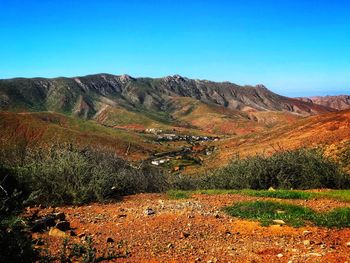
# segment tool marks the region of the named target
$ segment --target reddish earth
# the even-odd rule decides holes
[[[44,215],[50,212],[64,212],[76,234],[84,234],[93,236],[98,249],[105,249],[109,246],[125,254],[128,250],[127,258],[117,259],[121,262],[346,262],[350,260],[350,247],[346,245],[350,240],[350,229],[329,229],[310,226],[298,228],[275,225],[268,227],[263,227],[257,222],[244,220],[228,216],[221,211],[222,207],[241,201],[266,199],[236,195],[194,195],[191,199],[169,200],[166,195],[158,194],[141,194],[125,197],[122,201],[108,204],[93,204],[84,206],[49,208],[40,210],[38,215]],[[321,199],[308,201],[300,200],[278,201],[301,204],[319,211],[326,211],[335,207],[348,206],[348,203],[332,200]],[[57,255],[62,245],[62,238],[50,236],[46,233],[34,234],[35,238],[42,237],[51,252]],[[152,208],[156,214],[150,215],[144,214],[147,208]],[[78,236],[69,238],[75,242],[82,242]],[[27,213],[31,214],[36,208],[28,209]],[[113,238],[113,243],[107,243],[107,238]],[[306,239],[311,244],[304,244]]]

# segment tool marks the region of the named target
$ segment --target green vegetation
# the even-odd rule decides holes
[[[266,197],[284,199],[309,199],[311,198],[311,194],[307,192],[298,191],[288,190],[281,190],[271,191],[261,190],[257,191],[251,190],[244,190],[243,193],[250,196],[262,197]]]
[[[228,166],[208,174],[188,177],[179,175],[174,176],[172,184],[176,189],[185,190],[210,189],[252,189],[256,190],[263,189],[267,189],[271,187],[278,189],[315,189],[319,188],[340,189],[345,189],[350,188],[350,179],[349,175],[343,172],[335,162],[330,159],[325,157],[321,151],[317,149],[299,149],[291,151],[278,152],[271,156],[265,156],[259,155],[243,159],[239,158],[234,159]],[[277,194],[280,196],[288,192],[281,192]],[[299,194],[293,193],[294,196]]]
[[[279,203],[275,202],[267,201],[257,201],[253,202],[245,202],[239,203],[231,207],[224,208],[229,215],[239,217],[257,220],[261,222],[264,226],[271,224],[273,224],[273,220],[282,220],[289,224],[293,226],[300,226],[304,225],[305,221],[310,221],[315,217],[315,213],[310,209],[299,206]]]
[[[15,178],[12,171],[1,166],[0,163],[0,238],[0,245],[1,249],[0,258],[0,262],[24,262],[23,259],[27,259],[30,263],[36,256],[36,255],[32,247],[31,237],[27,230],[26,222],[18,216],[22,208],[23,194],[21,190],[21,186]]]
[[[28,194],[25,197],[25,204],[59,205],[64,204],[78,204],[96,201],[102,201],[113,198],[118,198],[124,195],[142,192],[158,192],[166,190],[167,182],[165,174],[160,170],[147,165],[133,166],[124,160],[119,158],[112,153],[98,151],[90,149],[79,150],[71,145],[67,145],[63,147],[52,146],[48,148],[34,149],[29,149],[17,155],[17,159],[15,163],[11,160],[5,158],[9,156],[3,156],[3,163],[7,163],[12,166],[16,179],[23,184],[24,192]]]
[[[237,194],[256,197],[276,198],[281,199],[301,199],[306,200],[323,198],[328,199],[332,199],[345,202],[350,202],[350,190],[327,190],[319,192],[312,192],[293,190],[277,190],[273,191],[263,190],[253,190],[249,189],[237,190],[215,189],[207,189],[203,190],[186,191],[180,190],[171,190],[167,192],[169,197],[174,196],[187,196],[183,198],[190,198],[194,194],[220,195],[221,194]]]
[[[302,226],[310,222],[318,226],[335,227],[350,227],[350,208],[338,208],[326,213],[318,213],[308,208],[300,206],[280,203],[279,202],[265,201],[256,201],[254,202],[242,202],[226,208],[224,209],[226,213],[232,216],[256,220],[260,221],[264,225],[266,226],[274,223],[273,220],[282,220],[287,224],[297,227]]]
[[[190,192],[178,190],[170,190],[166,192],[168,193],[167,194],[170,199],[187,199],[191,197],[190,194]]]
[[[309,193],[311,194],[313,198],[324,198],[333,199],[346,202],[350,202],[350,190],[332,190],[328,191],[317,192]]]

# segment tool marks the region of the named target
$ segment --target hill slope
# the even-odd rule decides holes
[[[303,115],[309,115],[328,112],[332,109],[310,103],[277,95],[261,85],[255,86],[240,86],[226,82],[221,83],[202,80],[193,80],[176,75],[158,79],[144,78],[133,78],[127,75],[119,76],[104,74],[100,74],[82,77],[46,79],[42,78],[25,79],[23,78],[0,80],[0,109],[4,110],[31,111],[54,111],[73,114],[86,118],[93,118],[106,104],[113,107],[120,106],[132,111],[145,110],[149,112],[158,111],[169,113],[170,110],[168,106],[169,100],[174,97],[189,97],[208,104],[212,104],[231,109],[246,111],[251,110],[262,111],[266,110],[291,112]]]
[[[310,97],[308,98],[304,97],[298,98],[299,100],[315,104],[320,105],[338,110],[343,110],[350,109],[350,96],[348,95],[341,95],[337,96],[320,96]]]
[[[350,110],[346,110],[337,112],[300,119],[290,124],[280,125],[271,129],[246,135],[223,139],[215,144],[221,150],[216,152],[214,156],[208,161],[204,169],[212,168],[222,166],[239,153],[240,156],[247,156],[262,153],[270,154],[276,151],[300,148],[301,147],[312,147],[323,146],[327,147],[338,148],[346,142],[350,142]]]

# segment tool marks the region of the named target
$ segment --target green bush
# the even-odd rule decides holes
[[[185,177],[178,176],[173,178],[172,186],[176,189],[188,190],[203,189],[267,189],[270,187],[282,189],[311,189],[320,188],[343,189],[350,188],[350,176],[341,171],[338,165],[330,159],[326,158],[320,150],[316,149],[298,149],[298,150],[279,152],[269,156],[259,155],[243,159],[237,158],[233,159],[229,165],[210,174],[197,176]]]
[[[0,162],[0,246],[1,250],[0,257],[0,262],[30,262],[34,259],[36,255],[32,247],[31,237],[27,230],[26,224],[18,215],[22,208],[23,194],[22,196],[21,186],[15,178],[12,171],[3,167]]]
[[[155,168],[145,165],[134,167],[131,164],[109,152],[95,151],[89,149],[81,150],[68,145],[64,147],[53,147],[42,149],[34,149],[28,150],[22,162],[18,164],[15,168],[17,179],[26,186],[26,190],[29,194],[25,204],[39,204],[48,205],[71,204],[77,204],[95,201],[102,201],[107,199],[116,198],[128,194],[132,194],[142,192],[159,192],[164,190],[167,185],[165,173]]]

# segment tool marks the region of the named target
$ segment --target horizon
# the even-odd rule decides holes
[[[350,31],[350,18],[347,12],[350,3],[341,0],[333,1],[263,1],[253,0],[248,4],[243,1],[224,1],[196,0],[189,3],[183,0],[175,1],[147,1],[134,0],[126,2],[118,1],[46,1],[40,0],[23,3],[18,0],[4,2],[0,11],[0,31],[4,41],[0,42],[0,79],[22,77],[41,77],[48,78],[92,75],[98,72],[116,72],[125,73],[135,77],[148,77],[155,78],[177,74],[193,79],[205,79],[218,82],[228,81],[242,86],[262,84],[274,92],[289,97],[299,97],[348,95],[350,90],[350,76],[348,72],[350,65],[350,47],[347,42]]]

